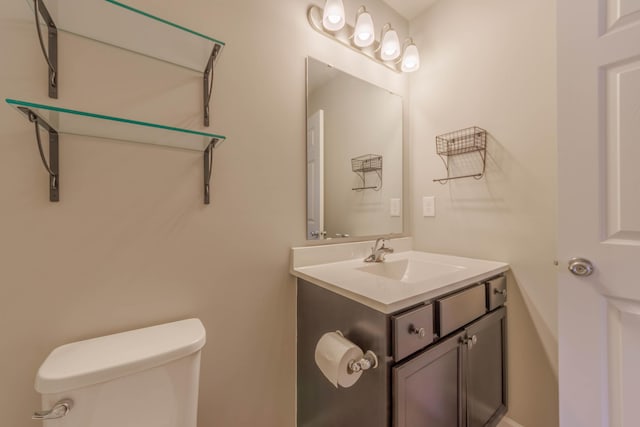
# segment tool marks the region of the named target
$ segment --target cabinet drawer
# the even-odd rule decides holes
[[[433,306],[430,304],[392,317],[393,327],[393,352],[396,362],[432,343],[434,338],[433,321]]]
[[[487,307],[489,311],[493,311],[495,309],[503,305],[506,301],[507,297],[506,282],[506,278],[503,276],[491,280],[486,282],[487,298]]]
[[[476,319],[486,313],[486,293],[484,284],[478,284],[473,287],[436,301],[437,307],[438,328],[439,336],[443,337]]]

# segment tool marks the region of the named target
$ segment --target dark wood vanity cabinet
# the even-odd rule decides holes
[[[506,410],[506,309],[500,308],[471,324],[462,331],[443,340],[407,361],[394,366],[392,370],[393,379],[392,383],[394,427],[474,427],[495,426]]]
[[[496,426],[507,409],[506,330],[506,282],[503,275],[439,297],[398,313],[385,314],[303,280],[298,279],[298,427],[473,427]],[[364,351],[373,350],[379,359],[379,368],[366,371],[352,387],[337,389],[324,378],[315,364],[314,353],[316,343],[324,333],[338,330]]]

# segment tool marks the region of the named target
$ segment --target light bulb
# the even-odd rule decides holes
[[[372,17],[363,6],[357,16],[354,34],[354,42],[356,46],[361,47],[366,47],[371,45],[374,41],[374,27]]]
[[[418,70],[420,66],[420,62],[419,53],[417,47],[412,41],[405,49],[402,60],[401,67],[402,72],[412,72]]]
[[[330,31],[338,31],[344,27],[345,23],[345,19],[344,8],[342,0],[327,0],[325,4],[323,16],[323,24],[324,28]]]
[[[381,59],[387,61],[396,59],[400,54],[400,49],[399,38],[397,32],[390,28],[384,33],[381,43]]]

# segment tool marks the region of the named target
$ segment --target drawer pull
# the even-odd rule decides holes
[[[499,294],[506,297],[507,293],[507,290],[505,289],[496,289],[498,288],[494,289],[494,294]]]
[[[411,334],[415,334],[419,336],[420,338],[424,338],[426,335],[426,333],[425,328],[421,328],[417,329],[416,328],[414,325],[410,325],[409,331]]]

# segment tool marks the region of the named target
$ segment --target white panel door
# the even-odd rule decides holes
[[[559,184],[559,317],[560,422],[562,427],[640,427],[640,277],[638,273],[640,266],[640,0],[558,0]],[[584,257],[592,262],[594,270],[591,276],[575,276],[565,267],[571,257]]]
[[[324,149],[324,110],[319,110],[309,117],[307,123],[307,239],[320,239],[324,237],[324,169],[324,159],[323,155]]]

